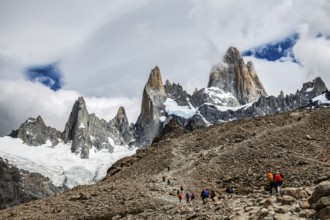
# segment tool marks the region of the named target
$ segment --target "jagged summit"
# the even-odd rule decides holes
[[[19,138],[23,140],[23,142],[30,146],[37,146],[41,145],[46,144],[47,140],[51,141],[52,145],[53,146],[54,146],[58,144],[60,139],[61,139],[61,132],[56,130],[57,129],[47,126],[41,116],[39,115],[36,119],[34,118],[30,118],[23,123],[18,130],[14,130],[8,135],[15,138]]]
[[[127,118],[125,108],[122,106],[120,106],[116,115],[115,118],[119,120],[126,118]]]
[[[257,101],[260,96],[267,96],[267,93],[258,77],[253,64],[250,60],[246,65],[238,49],[234,47],[230,47],[227,51],[223,58],[223,62],[219,65],[212,67],[208,83],[208,87],[216,87],[231,93],[238,99],[239,103],[243,105],[252,102]]]
[[[138,139],[136,143],[139,146],[146,146],[152,143],[153,138],[158,134],[161,128],[161,123],[159,119],[163,114],[165,108],[164,103],[166,99],[166,94],[164,89],[160,70],[157,65],[154,69],[152,69],[147,82],[144,88],[141,107],[141,112],[136,124],[136,135]]]
[[[63,138],[65,143],[72,141],[71,149],[73,153],[79,154],[81,158],[89,158],[89,153],[93,145],[97,150],[106,149],[110,152],[112,152],[114,148],[114,144],[117,145],[125,145],[132,141],[133,137],[132,131],[129,127],[124,107],[120,107],[117,114],[114,119],[110,120],[108,124],[105,120],[100,119],[94,114],[89,114],[87,110],[85,101],[83,97],[79,97],[73,106],[71,113],[65,127],[63,134]]]
[[[146,88],[147,87],[153,90],[159,90],[161,93],[164,89],[163,88],[163,84],[161,75],[160,70],[158,66],[156,66],[151,72],[149,76],[149,78],[146,84]]]

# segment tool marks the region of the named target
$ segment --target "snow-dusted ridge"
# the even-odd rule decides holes
[[[9,163],[21,169],[27,170],[31,172],[37,172],[50,179],[55,186],[72,188],[77,185],[92,184],[103,179],[106,175],[108,168],[115,162],[123,157],[133,155],[137,149],[129,150],[128,147],[115,145],[112,153],[105,150],[97,150],[93,148],[90,150],[90,159],[82,159],[77,155],[72,153],[70,144],[61,143],[53,147],[50,141],[41,146],[33,147],[24,144],[22,140],[6,136],[0,138],[0,157],[9,161]]]

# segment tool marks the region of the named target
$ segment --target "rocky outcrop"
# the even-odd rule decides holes
[[[156,66],[151,72],[147,83],[144,88],[141,108],[141,112],[135,125],[136,129],[136,136],[137,140],[136,145],[142,147],[146,146],[152,143],[153,138],[157,136],[160,132],[162,128],[162,123],[159,119],[166,114],[164,112],[165,108],[164,103],[166,100],[166,94],[164,89],[160,71],[159,67]]]
[[[8,135],[14,138],[18,138],[22,139],[25,144],[32,146],[39,146],[45,144],[48,140],[51,141],[52,145],[53,146],[57,145],[61,139],[61,132],[56,130],[56,129],[45,125],[45,124],[41,116],[39,116],[35,119],[36,118],[30,118],[22,124],[18,130],[14,130]]]
[[[111,134],[113,134],[118,133],[115,136],[119,137],[119,141],[120,141],[119,145],[123,145],[128,144],[130,145],[133,144],[134,140],[134,126],[133,124],[129,125],[129,124],[126,114],[125,108],[121,106],[118,111],[114,119],[112,119],[109,123],[108,129]]]
[[[69,118],[65,126],[65,129],[63,133],[63,138],[65,143],[72,141],[71,149],[73,153],[79,154],[81,158],[89,158],[89,153],[90,149],[94,146],[97,150],[106,149],[110,152],[112,152],[115,145],[124,145],[128,144],[133,141],[133,128],[128,126],[128,122],[124,108],[120,107],[118,112],[114,119],[113,119],[108,122],[102,119],[100,119],[94,114],[89,114],[87,110],[85,101],[83,97],[79,97],[75,103],[72,110]]]
[[[170,80],[166,80],[166,82],[164,86],[165,92],[167,96],[168,97],[174,100],[180,106],[189,106],[189,101],[191,97],[183,88],[180,84],[173,83],[172,85],[169,81]]]
[[[89,132],[89,114],[87,110],[85,101],[83,97],[79,97],[77,101],[74,103],[73,108],[70,115],[68,120],[65,126],[65,129],[63,133],[63,138],[65,143],[72,141],[71,150],[74,153],[79,154],[83,158],[89,158],[89,150],[92,148],[91,135]],[[96,117],[92,117],[92,124],[95,126]]]
[[[327,91],[327,88],[324,82],[323,81],[320,77],[318,77],[313,80],[314,81],[304,83],[302,88],[299,92],[299,93],[302,97],[304,100],[308,101],[313,98],[321,94],[326,91]]]
[[[27,171],[21,170],[7,163],[7,161],[0,158],[0,209],[3,209],[12,206],[27,202],[33,200],[44,198],[55,194],[56,192],[60,192],[60,189],[54,186],[48,179],[37,173],[31,173]]]
[[[317,185],[312,195],[309,199],[308,201],[315,210],[315,219],[329,219],[330,217],[330,181],[324,181]]]
[[[246,64],[241,56],[239,51],[234,47],[230,47],[227,51],[220,65],[214,66],[212,67],[210,76],[208,84],[208,87],[216,87],[221,89],[226,92],[229,92],[233,95],[238,99],[239,103],[243,105],[252,102],[257,101],[260,96],[268,96],[255,70],[253,63],[250,61]]]
[[[191,98],[191,103],[194,107],[198,108],[203,105],[206,104],[211,104],[219,106],[230,107],[235,107],[240,105],[238,100],[230,93],[229,92],[225,92],[222,90],[218,88],[214,87],[209,87],[211,88],[205,88],[198,91],[194,93],[194,94]]]

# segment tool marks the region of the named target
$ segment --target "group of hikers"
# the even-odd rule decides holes
[[[277,196],[278,195],[280,195],[280,189],[283,183],[283,175],[278,171],[277,171],[273,174],[272,170],[269,170],[268,174],[267,172],[267,177],[269,184],[269,191],[272,196],[272,189],[275,188]]]
[[[283,183],[283,175],[277,170],[274,174],[272,170],[268,170],[270,171],[267,174],[267,178],[269,185],[269,191],[272,196],[273,188],[275,188],[276,194],[276,195],[280,195],[280,190]],[[216,195],[214,191],[215,190],[203,189],[200,194],[202,201],[203,201],[208,198],[209,198],[213,199]],[[191,193],[187,192],[185,194],[185,199],[187,204],[191,204],[189,203],[196,199],[195,196],[194,192]],[[179,203],[182,203],[183,197],[183,186],[180,186],[180,189],[177,190],[177,194],[179,201]],[[230,185],[227,185],[225,192],[230,193],[235,193]],[[167,181],[165,176],[163,176],[163,177],[163,182]],[[170,186],[170,182],[168,178],[167,183]]]
[[[201,198],[203,202],[205,199],[209,198],[213,199],[216,195],[214,190],[204,189],[201,192]],[[186,203],[190,204],[195,198],[195,194],[193,193],[189,194],[187,191],[185,195]],[[178,200],[179,198],[179,203],[182,203],[183,195],[183,186],[181,186],[180,189],[177,190]],[[229,193],[233,193],[233,191],[229,184],[226,189],[226,192]]]

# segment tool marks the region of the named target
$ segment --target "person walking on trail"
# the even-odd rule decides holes
[[[193,192],[191,195],[191,200],[192,202],[195,198],[195,196]]]
[[[178,195],[179,201],[181,203],[182,203],[182,199],[183,197],[181,193]]]
[[[186,203],[188,203],[189,205],[190,201],[190,194],[187,192],[185,196],[186,198]]]
[[[183,193],[183,186],[180,187],[181,193]]]
[[[276,194],[279,195],[280,195],[280,187],[281,187],[283,183],[282,178],[283,180],[283,175],[281,175],[279,171],[276,171],[273,177],[275,189],[276,189]]]
[[[171,180],[167,179],[167,185],[170,185],[170,181]]]
[[[267,178],[269,185],[269,191],[272,196],[272,189],[274,186],[274,175],[271,169],[267,174]]]
[[[204,188],[201,192],[201,197],[203,201],[205,198],[205,190]]]
[[[212,190],[210,190],[210,195],[212,200],[215,196],[216,196],[214,191]]]

